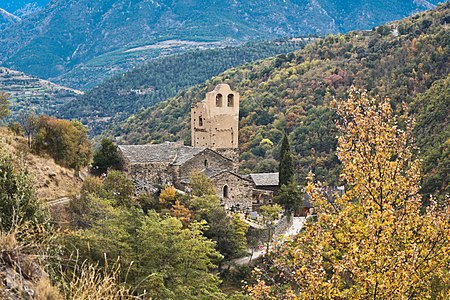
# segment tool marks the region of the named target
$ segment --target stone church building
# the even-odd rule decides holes
[[[158,186],[169,184],[174,185],[177,189],[187,191],[190,174],[195,171],[203,172],[212,181],[225,208],[243,211],[252,211],[260,205],[271,202],[273,194],[278,190],[278,173],[269,173],[242,175],[237,173],[239,153],[238,149],[239,115],[239,94],[231,89],[228,84],[220,84],[212,91],[207,93],[204,100],[193,105],[191,111],[191,124],[192,146],[186,146],[181,143],[168,142],[160,144],[140,145],[121,145],[117,147],[121,158],[123,171],[127,172],[136,184],[137,192],[150,191],[156,190]]]

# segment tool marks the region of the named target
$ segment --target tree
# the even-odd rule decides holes
[[[8,231],[14,226],[29,222],[37,224],[42,223],[46,220],[46,213],[41,207],[38,200],[35,195],[32,180],[24,170],[15,166],[12,157],[3,152],[4,150],[0,148],[0,231]]]
[[[282,208],[277,204],[273,205],[269,205],[261,206],[260,209],[261,213],[263,217],[263,221],[266,227],[267,231],[267,239],[266,250],[266,254],[269,254],[269,247],[272,240],[274,222],[279,219]]]
[[[45,152],[52,156],[58,164],[78,170],[82,167],[87,166],[91,160],[92,154],[91,144],[88,139],[87,134],[87,130],[79,121],[72,121],[62,120],[46,116],[40,116],[37,122],[37,131],[34,127],[35,120],[31,117],[32,125],[31,127],[35,133],[33,144],[33,149],[38,153]]]
[[[397,122],[400,118],[392,117],[393,112],[388,99],[376,99],[368,97],[365,91],[350,89],[348,100],[336,104],[338,113],[343,121],[337,125],[342,135],[338,138],[338,156],[343,166],[342,177],[347,183],[347,189],[343,196],[330,203],[317,186],[310,182],[307,188],[317,212],[317,221],[309,224],[297,237],[292,246],[279,256],[292,257],[289,261],[280,262],[289,278],[290,292],[300,298],[356,299],[447,299],[450,295],[449,265],[450,261],[450,236],[449,207],[441,208],[432,201],[429,207],[424,208],[419,190],[420,184],[420,163],[412,158],[410,136],[413,122],[409,119],[404,122],[406,128],[401,129]],[[257,285],[255,290],[264,287],[264,283]]]
[[[209,178],[204,174],[200,172],[196,172],[194,171],[191,175],[189,179],[189,186],[191,189],[191,194],[194,196],[215,195],[217,194],[213,184]]]
[[[278,193],[275,197],[275,201],[284,207],[287,212],[292,213],[296,212],[303,207],[303,193],[299,187],[297,182],[293,179],[286,185],[282,185]]]
[[[7,93],[1,92],[0,93],[0,122],[10,114],[10,110],[9,109],[10,103],[8,99],[9,95]]]
[[[279,184],[280,188],[283,185],[287,184],[291,181],[294,176],[294,172],[292,158],[292,154],[291,154],[289,142],[287,134],[285,133],[283,137],[282,143],[280,151],[279,177]]]
[[[111,139],[103,138],[101,142],[100,148],[94,153],[92,165],[93,170],[101,174],[107,172],[108,168],[112,167],[113,168],[117,167],[120,161],[117,150],[117,146],[113,142]]]
[[[110,199],[114,199],[116,204],[116,205],[128,207],[134,205],[133,198],[135,191],[135,187],[133,182],[124,172],[113,170],[108,174],[103,183],[103,187],[108,194]]]

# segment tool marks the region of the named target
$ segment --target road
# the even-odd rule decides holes
[[[286,237],[290,237],[296,235],[301,230],[305,223],[306,218],[304,217],[294,217],[293,219],[293,223],[283,235]],[[266,249],[265,246],[263,250],[254,251],[253,256],[248,255],[248,256],[241,258],[236,259],[231,261],[232,264],[237,265],[247,265],[250,263],[250,259],[254,260],[266,254]],[[249,250],[249,254],[251,253],[251,250]],[[285,238],[281,239],[285,241]]]
[[[69,197],[64,197],[50,201],[47,202],[47,205],[50,207],[58,206],[60,205],[64,205],[68,204],[71,200],[71,198]]]

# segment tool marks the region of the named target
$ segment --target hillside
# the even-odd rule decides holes
[[[219,83],[227,83],[242,95],[240,118],[240,142],[242,166],[242,171],[270,171],[276,169],[278,149],[261,140],[269,139],[277,146],[285,129],[289,133],[299,179],[303,181],[308,171],[312,170],[319,179],[333,184],[338,182],[339,163],[335,154],[336,140],[335,115],[328,105],[333,97],[344,98],[350,85],[367,88],[371,93],[390,97],[393,104],[397,104],[397,109],[401,108],[400,102],[411,103],[420,99],[421,106],[430,107],[425,112],[426,117],[435,107],[424,94],[439,80],[445,79],[450,72],[450,2],[433,10],[415,15],[402,21],[379,27],[373,31],[357,31],[342,35],[328,36],[309,45],[302,50],[229,70],[199,85],[182,92],[175,97],[153,108],[142,111],[107,132],[116,137],[119,143],[152,143],[181,139],[190,144],[189,113],[192,103],[203,99],[205,93]],[[437,168],[446,167],[428,165],[427,160],[433,149],[425,148],[421,155],[425,160],[426,177],[438,173]],[[445,178],[437,178],[438,183],[432,183],[424,187],[429,193],[449,188]],[[438,126],[448,133],[448,118],[441,118]],[[423,123],[421,130],[433,133],[430,126],[437,126],[432,123]],[[448,143],[444,137],[438,141],[441,151],[449,151],[442,143]],[[448,113],[448,102],[434,101]]]
[[[27,143],[26,139],[20,136],[16,136],[5,128],[0,128],[0,149],[5,149],[7,153],[12,154],[21,161],[33,179],[37,197],[43,201],[48,201],[77,194],[81,188],[82,180],[75,174],[74,170],[65,168],[55,163],[53,159],[36,155],[30,152]]]
[[[37,115],[42,113],[52,115],[56,113],[64,103],[75,100],[76,96],[82,94],[82,92],[54,84],[48,81],[24,74],[24,73],[0,67],[0,91],[8,93],[10,95],[11,107],[12,114],[11,118],[14,119],[31,111],[35,111]]]
[[[1,8],[0,9],[0,31],[20,21],[20,17],[16,16]]]
[[[355,29],[369,29],[384,22],[401,18],[415,12],[430,8],[437,2],[406,0],[349,1],[311,0],[300,1],[282,0],[268,2],[262,0],[240,1],[206,1],[202,0],[190,1],[103,0],[99,1],[81,0],[53,0],[43,10],[31,15],[18,24],[0,33],[0,63],[7,67],[25,72],[46,79],[54,79],[58,82],[73,83],[71,75],[64,75],[76,68],[74,76],[86,71],[88,78],[100,76],[105,73],[122,72],[144,60],[195,48],[215,47],[239,43],[250,40],[344,32]],[[71,87],[84,88],[82,83]],[[112,64],[104,64],[108,60]]]
[[[98,133],[112,123],[125,119],[139,109],[147,108],[176,95],[180,91],[186,88],[202,82],[230,68],[281,53],[287,53],[301,48],[312,39],[306,38],[266,42],[250,43],[235,47],[230,47],[191,52],[151,61],[126,73],[114,77],[74,100],[64,105],[60,110],[60,116],[70,119],[76,118],[81,120],[90,127],[93,133]]]
[[[43,8],[50,0],[2,0],[0,4],[0,8],[1,8],[12,13],[17,16],[22,17],[23,17],[30,14],[35,12]]]

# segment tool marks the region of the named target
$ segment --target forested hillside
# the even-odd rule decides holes
[[[228,0],[224,1],[176,1],[160,0],[156,1],[134,0],[54,0],[39,12],[31,15],[18,24],[0,32],[0,61],[4,66],[81,89],[84,81],[78,81],[77,76],[84,73],[88,78],[102,78],[106,74],[118,73],[137,65],[144,60],[195,49],[208,48],[240,43],[256,39],[271,39],[285,37],[344,32],[356,29],[369,29],[385,22],[405,17],[413,13],[433,7],[437,0],[428,1],[403,0],[349,1],[311,0],[302,1],[282,0],[268,2],[263,0],[241,1]]]
[[[436,118],[430,116],[441,111],[448,112],[448,101],[442,99],[443,86],[448,80],[440,82],[449,75],[450,41],[450,4],[446,3],[433,10],[415,15],[404,20],[379,27],[372,31],[357,31],[342,35],[333,35],[310,44],[302,50],[229,70],[199,85],[182,92],[175,97],[155,107],[140,112],[123,123],[117,125],[108,133],[115,135],[120,143],[151,143],[181,139],[190,144],[189,111],[192,103],[203,99],[205,93],[219,83],[227,83],[242,95],[240,118],[240,140],[242,171],[268,171],[276,169],[277,147],[285,129],[291,139],[299,179],[303,181],[309,169],[317,174],[318,179],[334,184],[338,182],[339,163],[335,154],[337,132],[334,121],[337,117],[329,105],[331,98],[346,98],[346,92],[351,85],[368,89],[370,93],[389,97],[398,110],[402,109],[401,103],[419,103],[416,114],[419,110],[418,140],[425,144],[429,138],[436,143],[434,147],[424,146],[420,155],[425,161],[426,176],[434,176],[433,180],[425,181],[424,190],[430,193],[448,188],[448,180],[437,175],[442,173],[446,164],[433,165],[435,161],[440,161],[440,157],[448,159],[448,113]],[[444,129],[443,135],[433,128]]]
[[[60,116],[69,119],[74,118],[81,119],[83,123],[88,124],[93,132],[97,133],[112,123],[123,120],[141,108],[147,108],[176,95],[179,91],[204,81],[232,67],[282,53],[287,53],[299,49],[312,40],[311,38],[296,38],[296,39],[251,43],[236,47],[229,47],[192,52],[151,61],[144,65],[126,73],[115,76],[85,94],[70,102],[60,109]]]

